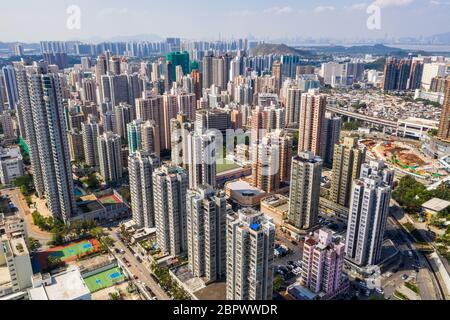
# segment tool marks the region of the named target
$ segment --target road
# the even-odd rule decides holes
[[[0,195],[7,195],[17,209],[19,214],[24,220],[26,224],[26,228],[28,236],[33,238],[37,240],[41,243],[41,248],[46,248],[48,242],[52,240],[52,235],[49,233],[41,230],[33,224],[32,217],[30,210],[25,200],[17,187],[13,189],[6,189],[1,191]]]
[[[114,240],[114,245],[116,248],[124,250],[125,253],[123,255],[117,254],[112,250],[112,254],[119,260],[123,262],[123,257],[132,265],[127,268],[132,274],[138,276],[140,281],[147,285],[158,300],[170,300],[169,296],[150,275],[150,271],[144,266],[144,264],[139,262],[134,255],[119,238],[117,234],[114,230],[112,231],[107,231],[108,235]]]
[[[417,276],[417,284],[421,293],[422,299],[427,300],[438,300],[444,298],[439,277],[430,265],[425,255],[417,250],[412,242],[411,237],[400,225],[399,218],[404,215],[403,210],[398,206],[396,205],[391,208],[391,215],[388,220],[390,225],[394,226],[397,236],[394,241],[398,245],[400,246],[400,249],[413,251],[414,264],[419,266],[419,272]],[[411,263],[408,265],[409,260],[407,258],[405,265],[406,271],[409,271],[413,268]]]
[[[434,300],[438,299],[436,292],[437,288],[435,288],[431,273],[421,253],[416,250],[407,236],[405,231],[397,224],[393,217],[388,217],[388,232],[393,235],[389,238],[395,243],[396,247],[401,253],[399,259],[391,269],[398,272],[392,272],[391,277],[383,277],[382,281],[382,285],[385,292],[385,296],[391,296],[398,287],[402,285],[406,281],[415,280],[420,291],[420,295],[423,300]],[[403,280],[402,275],[407,275],[409,279]],[[419,267],[419,272],[415,272],[415,267]],[[407,253],[412,251],[412,257]]]

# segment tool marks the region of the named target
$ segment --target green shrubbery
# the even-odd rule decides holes
[[[415,213],[419,212],[423,203],[433,198],[439,198],[445,200],[450,201],[450,187],[448,183],[442,183],[437,189],[433,190],[427,190],[425,186],[421,183],[415,180],[412,176],[406,175],[400,179],[399,183],[392,195],[395,200],[402,206],[403,206],[408,213]],[[448,210],[440,214],[444,216],[448,216],[449,212]]]

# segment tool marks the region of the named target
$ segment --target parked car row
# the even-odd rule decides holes
[[[275,244],[274,255],[277,258],[286,256],[290,251],[290,250],[287,246],[278,244]]]

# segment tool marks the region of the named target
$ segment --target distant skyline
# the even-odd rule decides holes
[[[274,39],[299,37],[349,39],[370,39],[390,37],[418,37],[449,32],[450,0],[377,0],[373,1],[355,0],[319,0],[315,1],[293,0],[248,0],[244,1],[232,0],[217,2],[198,0],[191,2],[176,0],[169,1],[137,0],[124,1],[112,0],[20,0],[1,4],[2,18],[0,22],[0,42],[37,42],[43,40],[86,40],[150,34],[166,37],[175,36],[190,39],[208,40],[222,38],[254,36],[259,39]],[[369,4],[377,4],[381,9],[381,30],[369,30],[366,25],[369,15],[366,11]],[[70,30],[65,26],[69,15],[66,11],[70,5],[77,5],[81,11],[81,30]]]

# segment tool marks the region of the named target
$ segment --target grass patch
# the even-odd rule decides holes
[[[394,292],[394,296],[400,299],[401,300],[409,300],[409,298],[408,297],[397,290]]]
[[[419,295],[420,293],[420,291],[416,284],[412,282],[406,282],[404,283],[406,287],[414,292]]]
[[[217,173],[221,173],[227,171],[235,169],[240,168],[240,166],[231,161],[230,161],[226,159],[222,159],[222,161],[218,160],[216,164],[216,169]]]

